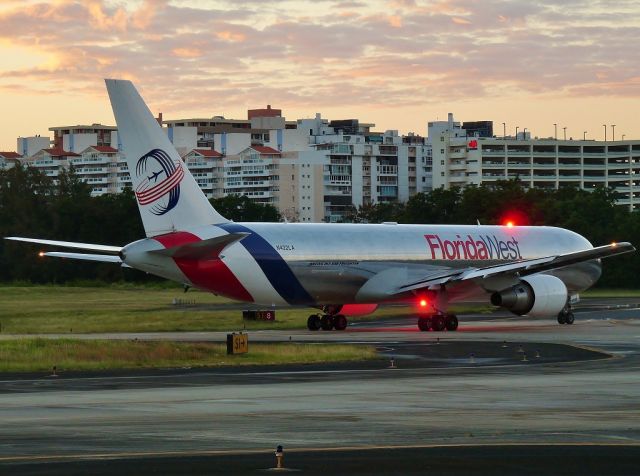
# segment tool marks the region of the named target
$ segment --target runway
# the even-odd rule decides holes
[[[232,369],[171,369],[132,373],[68,374],[55,378],[44,376],[0,376],[0,473],[15,474],[105,474],[135,472],[210,474],[244,474],[273,467],[273,451],[278,443],[284,445],[287,461],[304,475],[339,471],[362,474],[423,474],[427,469],[446,474],[535,474],[560,472],[564,474],[635,474],[640,458],[640,312],[634,306],[618,308],[595,302],[577,311],[574,326],[560,326],[555,321],[493,316],[462,316],[459,333],[420,333],[409,319],[359,322],[344,332],[252,332],[250,341],[333,342],[358,342],[376,345],[382,359],[367,363]],[[117,338],[163,338],[189,340],[222,340],[224,333],[111,335]],[[397,368],[389,368],[392,356]]]

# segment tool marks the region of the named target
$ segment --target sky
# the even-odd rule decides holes
[[[444,120],[451,111],[457,121],[494,120],[494,132],[501,136],[505,122],[507,135],[526,128],[533,136],[551,137],[557,123],[559,137],[567,126],[567,137],[603,139],[605,123],[609,140],[615,123],[615,138],[640,139],[640,3],[636,0],[423,0],[336,1],[332,0],[85,0],[0,0],[0,150],[15,150],[17,136],[49,135],[48,127],[87,123],[115,124],[102,78],[124,78],[133,80],[155,115],[162,110],[165,119],[221,116],[246,119],[246,110],[271,104],[290,120],[321,115],[330,119],[356,118],[376,124],[376,130],[394,129],[426,135],[427,121]]]

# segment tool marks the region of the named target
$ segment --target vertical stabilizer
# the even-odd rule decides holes
[[[106,84],[118,129],[118,132],[127,163],[143,224],[148,237],[209,224],[218,224],[228,222],[211,205],[166,135],[147,107],[140,95],[130,81],[107,79]]]

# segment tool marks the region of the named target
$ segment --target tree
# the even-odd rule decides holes
[[[281,216],[277,208],[269,204],[262,204],[254,202],[246,196],[236,195],[229,195],[225,197],[216,199],[211,199],[210,202],[219,213],[228,219],[239,222],[277,222],[281,220]]]

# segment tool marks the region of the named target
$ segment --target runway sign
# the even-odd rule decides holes
[[[272,309],[268,310],[243,310],[243,319],[248,320],[256,320],[271,321],[275,321],[276,315],[275,310]]]
[[[233,333],[231,334],[227,334],[227,355],[237,354],[248,353],[248,335],[241,333]]]

